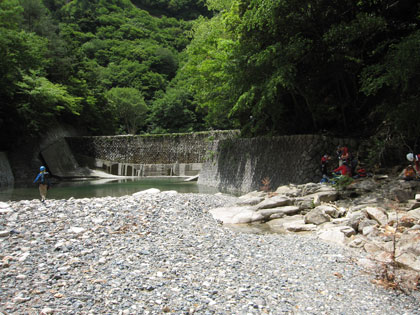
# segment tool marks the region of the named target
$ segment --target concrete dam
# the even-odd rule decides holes
[[[103,174],[140,177],[145,176],[192,176],[199,175],[198,183],[204,185],[217,188],[221,191],[240,192],[247,192],[260,189],[264,180],[269,180],[271,188],[291,183],[300,184],[319,181],[321,177],[320,166],[320,157],[326,153],[334,154],[337,145],[346,145],[354,152],[357,148],[357,143],[348,139],[333,138],[320,135],[297,135],[273,137],[239,138],[239,131],[210,131],[180,134],[148,135],[94,136],[62,136],[39,148],[37,166],[31,165],[31,172],[42,163],[46,165],[52,174],[60,178],[70,178],[93,177],[92,170],[101,170]],[[13,182],[13,175],[10,169],[17,173],[18,168],[14,166],[15,160],[2,154],[0,166],[4,175],[2,181]]]

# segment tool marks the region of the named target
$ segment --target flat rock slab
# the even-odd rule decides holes
[[[210,209],[209,213],[212,215],[214,219],[222,221],[225,224],[236,224],[249,223],[253,222],[260,221],[265,218],[259,213],[255,212],[252,208],[248,207],[222,207],[218,208]]]
[[[291,200],[285,197],[281,196],[277,196],[270,198],[266,199],[260,203],[255,206],[256,208],[256,210],[273,208],[277,207],[286,206],[291,204]]]
[[[330,190],[326,191],[323,191],[311,194],[306,195],[302,197],[296,198],[297,201],[310,200],[314,200],[315,198],[319,199],[320,202],[332,202],[338,199],[338,193],[335,191]]]
[[[316,225],[312,224],[305,224],[303,220],[299,220],[294,222],[286,223],[282,226],[288,231],[293,232],[305,232],[314,231],[317,229]]]
[[[243,198],[237,198],[239,199],[236,205],[240,206],[255,205],[259,204],[261,202],[265,199],[264,197],[254,196],[255,197]]]
[[[318,236],[319,238],[324,240],[329,241],[340,244],[345,244],[345,239],[346,239],[344,234],[341,230],[341,228],[333,228],[335,229],[331,229],[324,231],[322,231]]]
[[[301,211],[299,207],[295,206],[285,206],[283,207],[278,207],[269,209],[265,209],[257,211],[259,213],[265,217],[269,217],[275,214],[281,216],[288,216],[297,214]]]

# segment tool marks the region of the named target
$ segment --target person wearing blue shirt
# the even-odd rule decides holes
[[[42,166],[41,165],[39,174],[36,177],[33,183],[39,182],[39,190],[41,197],[41,202],[44,202],[46,198],[47,192],[50,186],[49,178],[49,174],[46,170],[45,166]]]

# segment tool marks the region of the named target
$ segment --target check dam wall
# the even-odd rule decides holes
[[[245,192],[261,189],[263,179],[268,179],[272,189],[284,184],[300,184],[310,182],[317,182],[321,179],[320,160],[323,154],[327,153],[333,155],[338,145],[346,145],[353,153],[357,148],[357,143],[353,140],[328,137],[320,135],[299,135],[272,137],[246,138],[238,138],[239,133],[235,131],[214,131],[186,134],[175,134],[140,136],[129,136],[67,137],[66,141],[77,161],[80,165],[103,170],[114,175],[131,176],[190,176],[199,175],[198,184],[215,187],[221,191],[234,192]],[[330,169],[338,163],[332,159]]]
[[[204,161],[208,158],[209,150],[213,142],[238,136],[238,131],[210,131],[182,134],[144,135],[102,136],[67,137],[66,140],[73,154],[80,165],[96,169],[101,169],[113,175],[128,176],[194,176],[200,173]]]

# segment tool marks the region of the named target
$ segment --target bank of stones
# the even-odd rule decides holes
[[[0,238],[1,286],[0,312],[4,314],[159,314],[164,313],[187,314],[387,314],[419,314],[419,302],[414,296],[384,289],[371,283],[372,278],[356,261],[364,259],[363,253],[331,243],[320,241],[315,234],[302,235],[294,234],[240,233],[224,226],[210,214],[209,210],[241,201],[235,197],[194,194],[181,194],[154,190],[117,198],[105,198],[52,200],[42,203],[37,200],[0,203],[0,229],[3,233]],[[294,212],[291,205],[283,205],[290,208],[281,213]]]

